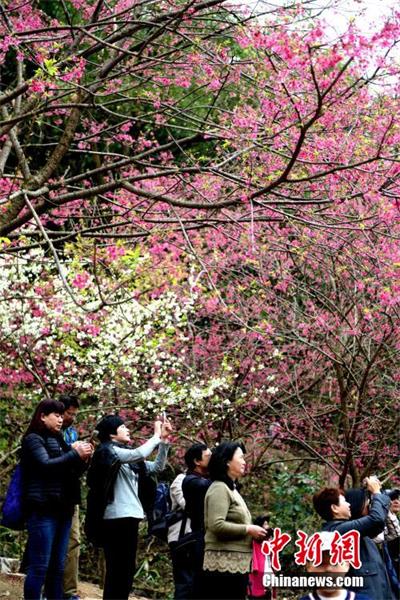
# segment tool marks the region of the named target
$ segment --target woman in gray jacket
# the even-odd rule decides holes
[[[88,481],[94,501],[97,495],[102,514],[101,534],[106,566],[103,600],[127,600],[131,591],[135,569],[139,522],[145,516],[143,507],[139,497],[139,474],[141,470],[147,473],[161,473],[165,467],[168,449],[167,443],[171,427],[168,421],[156,421],[154,425],[154,435],[142,445],[136,448],[127,447],[130,441],[130,433],[123,420],[119,415],[108,415],[101,420],[96,428],[101,444],[96,450],[88,476]],[[158,447],[158,451],[155,462],[144,460]]]

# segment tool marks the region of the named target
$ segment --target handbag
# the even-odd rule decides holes
[[[25,513],[23,505],[23,478],[22,467],[20,463],[18,463],[13,471],[2,508],[2,515],[1,524],[5,527],[14,530],[23,530],[25,527]]]

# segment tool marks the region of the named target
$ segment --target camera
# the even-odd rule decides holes
[[[363,488],[367,488],[367,479],[374,480],[375,480],[379,481],[379,477],[376,475],[371,475],[369,476],[364,478],[362,482],[362,486]]]
[[[266,538],[267,540],[273,537],[274,531],[275,530],[271,527],[268,527],[266,530]]]

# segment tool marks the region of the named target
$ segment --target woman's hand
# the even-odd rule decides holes
[[[89,443],[88,442],[76,441],[71,446],[78,454],[80,458],[84,461],[86,461],[90,459],[93,453],[93,446]]]
[[[156,435],[159,437],[161,437],[162,424],[161,420],[157,418],[154,423],[154,435]]]
[[[375,476],[370,476],[365,479],[365,483],[368,491],[372,494],[379,493],[381,490],[382,485],[378,478]]]
[[[257,541],[261,541],[265,539],[267,535],[267,531],[262,527],[255,525],[248,525],[247,528],[247,532],[251,537]]]
[[[161,436],[162,441],[167,442],[169,438],[169,436],[172,431],[172,426],[169,420],[165,417],[162,423],[161,430]]]

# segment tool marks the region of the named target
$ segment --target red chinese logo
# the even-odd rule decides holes
[[[355,570],[361,568],[360,551],[360,532],[352,530],[342,535],[337,531],[333,532],[332,540],[329,548],[330,564],[335,565],[348,561]],[[327,549],[322,546],[321,534],[319,532],[309,535],[298,529],[295,544],[299,549],[294,555],[296,565],[305,565],[307,561],[312,562],[314,566],[319,566],[322,562],[322,552]],[[291,540],[291,535],[282,532],[280,528],[274,528],[274,532],[272,538],[263,542],[261,548],[263,554],[270,557],[273,571],[281,571],[281,566],[279,556],[282,551]]]
[[[322,541],[319,533],[315,533],[311,536],[309,536],[303,531],[299,530],[297,533],[297,539],[294,544],[300,548],[294,555],[296,565],[305,565],[307,561],[312,562],[315,566],[319,566],[322,562]]]
[[[335,535],[332,541],[331,548],[331,564],[335,565],[345,561],[349,562],[355,570],[361,568],[360,551],[360,532],[352,530],[340,536],[339,532],[335,531]]]
[[[360,551],[360,532],[352,530],[342,535],[337,530],[334,533],[329,551],[331,565],[336,565],[346,561],[355,569],[361,568]],[[297,565],[305,565],[307,561],[313,562],[314,566],[319,566],[322,562],[322,542],[320,533],[315,533],[309,537],[305,532],[299,530],[297,533],[297,539],[295,543],[299,548],[294,557]]]
[[[266,556],[271,556],[271,564],[272,568],[276,571],[281,571],[281,566],[279,558],[279,554],[290,541],[292,537],[286,533],[282,533],[280,528],[275,528],[274,533],[272,538],[263,542],[261,548],[262,553]]]

